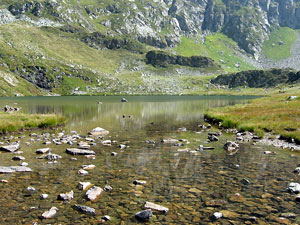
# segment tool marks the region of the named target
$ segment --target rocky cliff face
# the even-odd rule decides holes
[[[279,26],[286,26],[296,29],[300,28],[300,0],[189,0],[153,0],[155,1],[141,0],[111,1],[89,1],[89,5],[84,1],[62,1],[56,0],[34,1],[13,1],[7,1],[5,6],[16,19],[27,18],[37,22],[41,18],[53,21],[56,24],[69,24],[79,26],[89,31],[95,32],[104,30],[109,34],[113,36],[126,35],[148,45],[154,46],[159,48],[174,47],[180,40],[182,35],[190,36],[195,35],[204,38],[206,34],[213,32],[222,32],[237,42],[240,47],[257,58],[261,50],[263,41],[268,38],[271,30]],[[1,17],[0,21],[5,21],[5,17]]]

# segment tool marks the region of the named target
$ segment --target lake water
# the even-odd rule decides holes
[[[299,176],[293,172],[299,162],[299,155],[293,155],[288,151],[258,144],[243,143],[239,152],[231,157],[223,150],[223,143],[236,137],[225,133],[218,142],[207,143],[208,132],[218,130],[203,131],[197,126],[204,123],[203,114],[209,108],[248,102],[250,98],[244,97],[212,96],[186,96],[174,97],[158,96],[156,97],[127,97],[128,103],[120,103],[121,97],[44,97],[0,98],[0,106],[17,104],[26,113],[57,113],[66,116],[68,120],[66,126],[50,131],[33,131],[39,134],[46,133],[56,134],[63,131],[67,134],[75,130],[81,135],[87,136],[88,131],[96,127],[103,127],[111,132],[103,139],[117,142],[109,146],[104,146],[98,138],[90,149],[96,151],[96,159],[89,159],[83,156],[76,156],[77,161],[70,160],[73,156],[64,153],[68,145],[43,145],[44,137],[31,140],[28,131],[15,137],[26,136],[19,139],[25,160],[33,171],[32,173],[4,174],[0,175],[0,179],[7,179],[9,183],[0,183],[0,224],[69,224],[99,224],[103,215],[111,216],[110,224],[134,224],[139,222],[134,218],[135,213],[144,209],[144,202],[149,201],[170,208],[169,214],[155,213],[147,224],[277,224],[284,222],[299,223],[299,203],[295,203],[295,196],[286,192],[288,182],[299,181]],[[88,181],[102,188],[108,183],[114,190],[105,193],[95,202],[87,201],[84,191],[77,189],[78,181]],[[44,159],[37,159],[36,149],[49,146],[53,152],[62,156],[56,164],[50,164]],[[89,216],[73,210],[73,204],[85,205],[96,209],[96,216]],[[0,157],[0,166],[12,166],[21,163],[11,160],[14,154],[1,152]],[[41,220],[40,215],[53,206],[58,207],[58,212],[53,218]],[[70,203],[57,200],[58,194],[68,192],[74,190],[74,198]],[[184,146],[160,143],[162,138],[188,139],[181,142]],[[81,166],[93,164],[97,167],[84,176],[77,174]],[[193,153],[181,151],[196,150],[200,145],[213,146],[214,150]],[[212,219],[213,213],[222,211],[224,216],[216,221]],[[295,213],[295,218],[283,219],[281,213]],[[145,185],[133,185],[135,179],[148,181]],[[44,193],[49,194],[47,199],[41,201],[39,196]],[[275,151],[276,155],[264,155],[265,150]],[[29,185],[37,190],[32,194],[27,191]],[[125,150],[119,149],[119,143],[128,146]],[[147,144],[145,140],[153,140],[156,144]],[[178,131],[182,127],[188,128],[186,132]],[[243,184],[242,179],[247,179],[250,184]],[[116,152],[118,156],[111,156],[111,152]],[[31,142],[28,147],[24,142]],[[77,147],[74,142],[72,147]]]

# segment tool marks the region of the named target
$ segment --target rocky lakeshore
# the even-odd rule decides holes
[[[73,118],[66,126],[53,129],[9,134],[0,137],[0,180],[1,224],[133,224],[137,223],[158,224],[298,224],[298,209],[300,185],[299,170],[299,154],[297,149],[282,149],[285,144],[265,145],[272,139],[261,139],[250,132],[239,132],[211,125],[203,120],[203,114],[189,120],[186,114],[182,116],[182,105],[173,110],[175,117],[168,114],[162,114],[163,104],[167,107],[169,114],[170,105],[164,102],[155,107],[150,103],[133,103],[130,97],[126,103],[119,100],[112,104],[117,110],[108,109],[110,120],[105,117],[105,107],[109,107],[111,103],[95,101],[100,117],[89,123],[90,113],[82,124]],[[124,109],[151,104],[140,116]],[[145,118],[145,112],[149,112],[149,108],[158,109],[159,118],[153,115]],[[199,106],[193,106],[188,108],[188,115],[193,114],[191,108],[196,108],[199,115]]]

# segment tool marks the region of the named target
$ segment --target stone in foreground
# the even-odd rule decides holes
[[[86,194],[87,198],[91,201],[95,201],[99,196],[100,198],[100,196],[103,191],[103,189],[99,187],[95,186],[91,188],[86,192]]]
[[[148,220],[152,217],[153,213],[152,215],[152,210],[150,209],[146,209],[148,210],[141,211],[135,214],[135,218],[139,219],[137,220],[146,221]]]
[[[7,173],[22,172],[32,172],[32,171],[29,167],[21,166],[13,166],[9,167],[0,167],[0,174],[3,173]]]
[[[46,211],[42,214],[42,218],[47,219],[51,218],[56,214],[58,209],[56,207],[52,207],[49,211]]]
[[[95,155],[95,152],[91,150],[86,150],[75,148],[68,148],[67,150],[66,148],[66,153],[73,155]]]
[[[79,182],[77,186],[80,190],[85,190],[89,188],[89,187],[93,185],[89,182]]]
[[[96,213],[95,209],[90,207],[79,205],[74,205],[73,207],[78,211],[83,213],[92,215],[96,215]]]
[[[74,195],[73,189],[72,191],[71,191],[67,193],[63,193],[58,195],[58,200],[69,201],[71,201],[73,199]]]
[[[14,152],[20,148],[20,145],[18,144],[16,145],[12,145],[4,146],[0,146],[0,151],[13,152]]]
[[[91,132],[90,130],[89,135],[94,136],[104,136],[109,134],[109,131],[106,130],[102,128],[98,127],[94,128]]]
[[[150,202],[146,202],[144,207],[147,209],[149,209],[161,212],[166,213],[170,210],[169,209],[163,206],[161,206],[157,204]]]
[[[297,193],[295,194],[300,193],[300,184],[299,183],[295,183],[294,182],[290,183],[288,187],[288,191],[292,193]]]

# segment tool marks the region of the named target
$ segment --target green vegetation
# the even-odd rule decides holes
[[[236,128],[241,131],[248,131],[255,132],[258,136],[263,136],[265,132],[271,132],[275,134],[279,134],[286,139],[293,139],[298,143],[300,143],[300,131],[298,128],[300,125],[300,107],[299,109],[300,99],[299,97],[293,100],[288,100],[288,96],[300,96],[299,88],[292,88],[282,94],[283,91],[273,93],[271,97],[266,97],[253,100],[248,104],[231,106],[223,108],[216,108],[208,111],[205,116],[210,120],[216,122],[222,122],[222,125],[227,128]]]
[[[4,133],[17,131],[22,129],[41,128],[47,128],[59,125],[64,123],[65,122],[65,118],[61,116],[57,115],[37,115],[33,114],[13,113],[7,113],[1,112],[0,115],[0,133]]]
[[[220,33],[215,33],[215,34],[207,36],[205,42],[201,44],[202,40],[197,40],[190,38],[182,37],[182,41],[180,45],[175,49],[178,54],[189,57],[195,55],[200,55],[209,57],[213,59],[222,66],[225,71],[232,72],[253,69],[254,67],[242,59],[239,55],[238,47],[236,42],[229,38],[225,35]],[[238,68],[236,67],[238,64]]]
[[[282,27],[272,32],[269,39],[264,42],[263,50],[263,54],[268,58],[275,60],[279,60],[287,58],[291,56],[291,48],[297,39],[297,31],[287,27]]]

